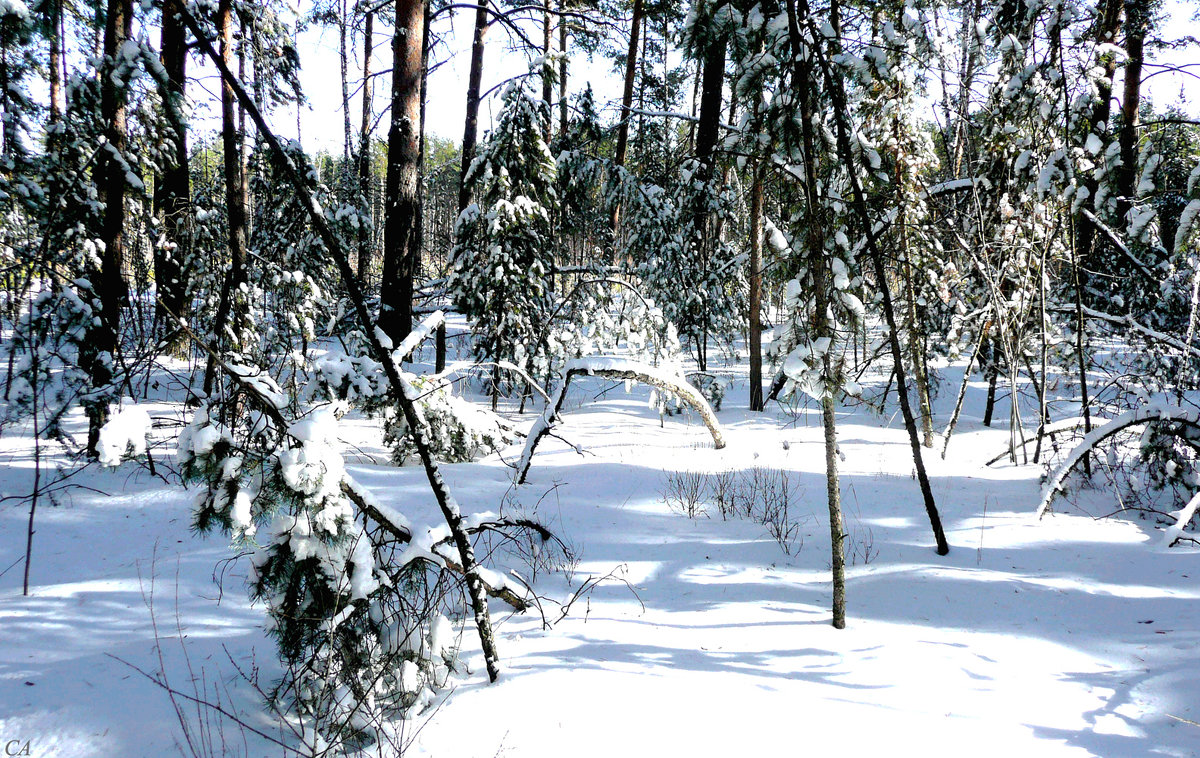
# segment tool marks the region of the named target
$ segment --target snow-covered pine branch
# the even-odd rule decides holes
[[[726,444],[721,426],[706,399],[678,373],[617,357],[588,357],[574,360],[567,365],[563,378],[551,401],[529,431],[525,447],[517,465],[515,480],[519,485],[524,483],[537,445],[561,419],[561,411],[572,378],[578,375],[597,376],[617,380],[642,382],[677,397],[699,413],[713,439],[716,449],[723,449]]]
[[[1101,442],[1130,427],[1158,421],[1169,421],[1181,423],[1195,427],[1200,427],[1200,411],[1166,403],[1151,403],[1118,416],[1102,426],[1094,429],[1071,451],[1063,462],[1048,479],[1044,486],[1041,500],[1037,509],[1039,519],[1049,512],[1053,500],[1071,471]]]

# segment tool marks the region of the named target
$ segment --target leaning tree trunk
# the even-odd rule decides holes
[[[155,249],[155,282],[158,294],[156,305],[156,322],[162,326],[164,333],[172,334],[174,317],[186,320],[188,314],[186,268],[191,251],[191,205],[186,122],[180,119],[174,124],[176,130],[172,161],[164,170],[155,188],[154,202],[156,213],[161,217],[170,249]],[[161,38],[161,60],[168,82],[168,94],[182,107],[185,98],[186,76],[186,30],[178,14],[184,0],[164,0]],[[173,340],[175,346],[181,343]]]
[[[620,120],[618,126],[614,164],[618,167],[623,167],[627,158],[630,122],[632,113],[632,102],[643,14],[643,0],[634,0],[621,103]],[[610,224],[614,242],[613,249],[614,263],[618,263],[615,240],[620,217],[620,206],[618,202],[613,208]]]
[[[210,394],[216,371],[215,356],[227,348],[236,348],[240,342],[246,306],[242,293],[243,286],[247,281],[247,244],[245,186],[243,175],[241,140],[235,125],[236,96],[229,82],[223,80],[221,89],[222,137],[224,180],[226,197],[227,241],[230,253],[230,266],[222,285],[213,331],[214,347],[208,358],[204,381],[204,394]],[[232,0],[220,0],[217,13],[217,29],[222,62],[230,67],[233,55],[233,33]]]
[[[411,332],[414,283],[420,256],[420,216],[421,212],[419,172],[420,148],[421,88],[424,66],[424,0],[398,0],[396,7],[396,31],[393,37],[392,106],[385,197],[385,237],[379,320],[379,325],[396,344]]]
[[[471,190],[466,180],[472,162],[474,158],[478,135],[478,117],[486,35],[488,28],[488,16],[486,3],[480,3],[477,8],[475,17],[466,102],[466,108],[459,179],[458,202],[457,208],[460,215],[471,202]],[[446,328],[443,323],[438,330],[436,338],[436,359],[437,365],[444,367],[446,358]]]
[[[192,17],[186,16],[185,21],[203,51],[216,65],[224,82],[234,88],[240,101],[285,172],[290,183],[302,202],[319,237],[336,265],[360,326],[366,335],[372,355],[381,365],[397,404],[411,431],[413,442],[436,500],[458,551],[489,677],[494,683],[499,675],[499,663],[486,595],[486,584],[480,575],[472,544],[458,504],[449,489],[431,452],[430,445],[413,398],[411,385],[405,380],[371,325],[371,318],[346,254],[304,181],[299,170],[284,151],[281,144],[232,72],[203,35],[203,31]]]
[[[126,293],[121,270],[125,255],[124,241],[126,170],[118,155],[123,155],[126,147],[127,89],[111,74],[118,63],[122,47],[132,34],[132,0],[109,0],[107,7],[101,82],[101,112],[108,149],[100,151],[94,175],[104,207],[102,238],[104,245],[100,269],[92,283],[98,284],[99,318],[89,329],[84,360],[88,365],[92,389],[99,390],[108,386],[113,379],[112,366],[117,351],[120,331],[120,312]],[[99,430],[108,419],[107,392],[88,404],[87,413],[89,420],[87,452],[90,458],[98,455]]]
[[[881,296],[897,382],[899,400],[912,451],[915,470],[935,539],[937,553],[943,556],[950,551],[935,503],[921,452],[921,441],[908,396],[908,388],[897,321],[881,250],[868,213],[864,193],[859,179],[857,159],[851,145],[849,128],[847,124],[848,109],[843,80],[819,47],[814,49],[827,81],[833,110],[838,155],[848,169],[853,211],[857,216],[864,232],[868,256],[872,262]]]
[[[466,177],[474,157],[478,134],[478,117],[486,32],[488,28],[488,17],[486,3],[481,3],[476,11],[466,103],[466,107],[460,176],[458,209],[460,213],[471,203],[471,194]]]

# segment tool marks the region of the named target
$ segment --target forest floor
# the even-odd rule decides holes
[[[1165,547],[1153,524],[1131,520],[1094,520],[1060,501],[1058,515],[1034,518],[1043,466],[984,465],[1007,447],[1007,404],[1002,400],[995,429],[980,424],[985,384],[972,382],[963,419],[943,461],[939,446],[925,457],[952,550],[936,556],[901,420],[858,406],[838,413],[848,557],[848,627],[830,627],[829,539],[821,427],[815,405],[747,413],[745,364],[723,370],[734,382],[720,413],[729,447],[717,452],[702,423],[687,415],[659,419],[642,388],[581,379],[559,432],[584,452],[547,438],[534,458],[528,485],[514,490],[509,467],[519,447],[471,464],[446,466],[446,476],[466,510],[535,515],[571,546],[579,562],[536,577],[540,593],[566,597],[588,577],[609,576],[548,631],[538,613],[511,616],[493,602],[504,674],[488,686],[474,633],[463,633],[463,658],[469,670],[435,711],[411,721],[409,756],[740,756],[823,752],[882,756],[919,751],[931,756],[1196,756],[1200,747],[1200,551]],[[0,504],[0,746],[17,739],[34,756],[159,756],[176,754],[187,723],[194,741],[234,755],[281,755],[283,750],[234,723],[181,699],[178,717],[166,692],[132,668],[164,673],[176,688],[222,704],[257,729],[279,734],[239,671],[268,683],[276,662],[261,610],[246,599],[246,558],[234,559],[223,539],[198,537],[189,530],[191,493],[128,462],[118,470],[88,469],[36,513],[30,596],[20,596],[29,503]],[[694,472],[711,487],[721,471],[785,471],[793,490],[788,522],[798,525],[787,550],[755,520],[721,517],[714,506],[692,519],[664,500],[672,489],[670,472]],[[432,525],[438,521],[422,470],[390,467],[376,425],[360,419],[345,428],[351,473],[383,500]],[[11,429],[0,442],[0,485],[7,496],[29,491],[33,474],[31,438]],[[945,425],[962,368],[944,367],[937,428]],[[164,399],[146,406],[161,425],[180,420],[182,408]],[[1102,513],[1113,496],[1098,487],[1080,496]],[[172,461],[168,450],[158,450],[161,474]]]

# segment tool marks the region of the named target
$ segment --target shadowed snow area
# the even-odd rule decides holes
[[[534,457],[528,484],[516,490],[501,456],[447,468],[447,478],[466,511],[518,512],[538,518],[574,547],[581,560],[572,572],[537,576],[539,593],[564,598],[587,576],[615,575],[573,605],[569,616],[546,632],[537,613],[510,617],[494,602],[504,671],[500,682],[488,686],[473,630],[462,635],[470,673],[432,716],[419,717],[410,756],[719,756],[807,754],[831,749],[850,755],[1101,756],[1195,756],[1200,749],[1200,652],[1200,563],[1194,550],[1163,548],[1150,525],[1063,513],[1035,520],[1041,466],[983,465],[1005,448],[1008,432],[979,425],[982,385],[972,385],[966,415],[945,459],[926,450],[933,487],[953,551],[935,556],[902,424],[860,408],[839,414],[848,561],[848,629],[830,627],[829,545],[821,431],[816,407],[745,412],[745,378],[738,378],[719,412],[730,445],[718,452],[701,422],[686,415],[661,420],[647,406],[648,391],[581,377],[556,432],[585,452],[548,437]],[[149,609],[151,585],[165,671],[178,688],[206,692],[269,733],[278,734],[236,667],[269,684],[275,656],[259,609],[245,600],[246,559],[220,564],[231,555],[221,538],[200,539],[189,532],[191,494],[128,464],[115,471],[88,471],[76,481],[101,492],[78,489],[38,506],[30,598],[20,596],[27,504],[0,508],[0,571],[13,564],[0,579],[0,740],[29,740],[36,756],[172,755],[183,734],[166,694],[116,657],[152,672],[160,666]],[[789,556],[758,522],[709,513],[691,520],[663,502],[667,471],[696,471],[705,477],[755,466],[789,471],[800,488],[792,518],[802,524]],[[374,423],[356,419],[345,430],[351,473],[383,501],[431,524],[438,522],[421,470],[391,468]],[[11,435],[0,442],[6,495],[27,491],[31,475],[29,438]],[[227,722],[222,737],[233,754],[280,755],[280,748]],[[180,413],[166,404],[149,407],[156,420]],[[183,702],[185,719],[197,723],[196,707]],[[944,424],[952,398],[939,399]],[[1082,495],[1106,503],[1103,490]]]

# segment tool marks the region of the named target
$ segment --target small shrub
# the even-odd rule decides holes
[[[708,515],[704,503],[707,494],[706,475],[699,472],[680,471],[682,472],[667,472],[665,481],[663,499],[672,510],[693,519]]]

